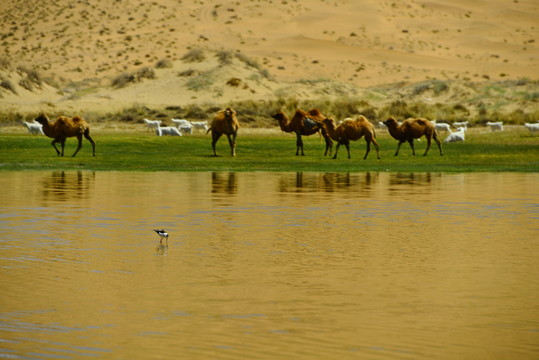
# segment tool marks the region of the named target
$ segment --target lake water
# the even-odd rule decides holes
[[[440,173],[289,173],[61,172],[20,172],[0,172],[0,358],[19,359],[174,359],[539,359],[539,174],[507,173],[448,174]],[[170,234],[168,243],[160,244],[155,228],[165,228]]]

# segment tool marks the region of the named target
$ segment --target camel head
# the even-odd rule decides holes
[[[230,118],[229,119],[236,115],[236,112],[232,109],[230,108],[226,108],[224,113],[226,118]]]
[[[395,118],[391,117],[390,117],[384,122],[382,123],[388,127],[393,126],[397,126],[398,124],[397,120]]]
[[[280,122],[285,121],[287,121],[287,118],[285,114],[281,111],[280,111],[275,114],[270,116],[274,119]]]
[[[324,126],[329,127],[335,127],[336,125],[334,119],[330,118],[326,118],[322,121],[324,125]]]
[[[39,123],[43,125],[48,124],[49,120],[49,119],[46,114],[42,113],[37,118],[36,117],[34,121]]]

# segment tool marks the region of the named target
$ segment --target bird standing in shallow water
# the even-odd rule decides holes
[[[160,237],[161,238],[160,243],[162,243],[163,239],[167,239],[168,242],[168,234],[164,229],[158,230],[154,229],[154,230]]]

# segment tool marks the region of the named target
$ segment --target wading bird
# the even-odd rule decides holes
[[[162,243],[163,239],[167,239],[168,242],[168,233],[164,230],[163,229],[159,230],[154,229],[154,230],[160,237],[161,238],[160,243]]]

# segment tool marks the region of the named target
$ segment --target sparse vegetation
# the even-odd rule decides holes
[[[0,87],[5,89],[13,93],[13,94],[17,94],[17,92],[13,84],[10,79],[5,78],[2,76],[0,76]]]
[[[187,63],[200,62],[204,61],[206,58],[205,54],[203,50],[198,48],[194,48],[196,49],[192,49],[185,54],[181,59],[183,61]]]
[[[172,61],[168,59],[161,59],[156,63],[155,67],[159,69],[170,68],[173,66]]]
[[[155,79],[155,72],[152,68],[148,67],[144,67],[132,73],[123,73],[115,78],[113,80],[111,85],[116,88],[121,88],[126,86],[132,83],[137,83],[145,79]]]

